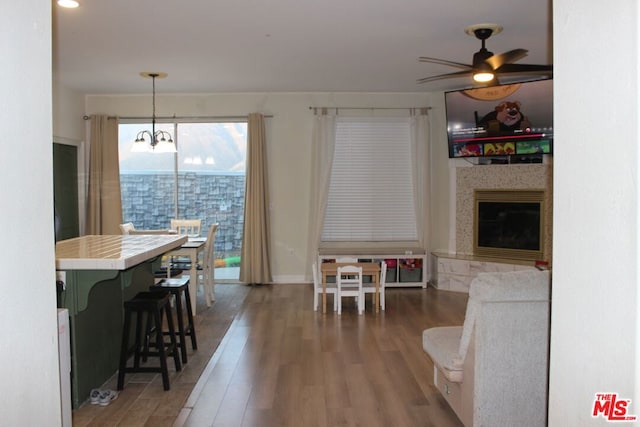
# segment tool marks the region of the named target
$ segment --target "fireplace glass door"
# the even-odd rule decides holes
[[[474,228],[474,250],[476,255],[505,258],[524,259],[542,259],[543,251],[543,199],[544,193],[540,191],[526,191],[476,190],[476,198]]]

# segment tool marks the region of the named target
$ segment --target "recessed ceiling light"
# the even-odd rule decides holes
[[[80,5],[79,4],[77,1],[73,0],[58,0],[57,3],[60,6],[66,8],[76,8]]]

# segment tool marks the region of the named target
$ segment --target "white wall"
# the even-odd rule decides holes
[[[53,215],[52,157],[51,54],[51,2],[36,0],[26,0],[3,5],[0,21],[3,37],[0,49],[3,64],[0,82],[0,125],[3,141],[0,159],[0,177],[3,183],[0,187],[0,221],[3,225],[0,261],[3,302],[0,312],[2,359],[0,366],[0,404],[1,424],[8,426],[53,426],[61,424],[55,279]]]
[[[53,132],[54,138],[62,140],[82,142],[85,138],[85,124],[83,119],[85,99],[84,95],[75,91],[69,89],[56,83],[54,77],[52,98],[53,104]]]
[[[591,418],[595,394],[601,392],[619,393],[619,399],[631,399],[630,414],[640,415],[638,347],[638,162],[638,107],[639,97],[638,2],[634,0],[603,2],[599,0],[555,0],[554,5],[554,134],[554,243],[550,371],[549,426],[568,426],[607,425],[604,418]]]
[[[53,115],[53,143],[77,146],[78,152],[78,193],[79,201],[78,210],[80,235],[84,234],[86,223],[86,200],[88,189],[88,165],[89,161],[88,144],[85,140],[87,125],[83,119],[85,99],[84,95],[64,87],[57,83],[54,75],[52,91]]]
[[[447,163],[446,133],[444,129],[444,104],[440,98],[427,93],[384,94],[368,93],[286,93],[268,94],[262,93],[187,95],[165,95],[158,93],[156,97],[157,116],[214,116],[245,115],[251,112],[260,112],[274,116],[266,120],[271,202],[272,270],[275,281],[280,283],[310,281],[305,276],[307,253],[309,201],[306,195],[310,186],[311,138],[314,115],[308,106],[379,107],[409,107],[434,106],[429,115],[433,117],[433,154],[437,159],[436,164]],[[86,110],[87,114],[101,113],[126,117],[151,116],[151,99],[150,95],[130,96],[95,96],[87,96]],[[445,176],[432,178],[438,200],[444,198],[438,192],[449,193],[447,171],[438,165],[437,171]],[[434,230],[447,229],[448,225],[435,225]],[[443,208],[442,204],[434,203],[433,208]],[[439,214],[437,219],[447,218],[447,214]],[[155,87],[160,91],[161,83]]]

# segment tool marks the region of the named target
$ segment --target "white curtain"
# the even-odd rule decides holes
[[[420,246],[425,248],[428,255],[429,251],[428,245],[430,234],[429,226],[430,222],[429,205],[430,194],[429,139],[429,126],[428,121],[427,108],[421,108],[412,110],[410,130],[411,130],[412,167],[413,171],[414,193],[414,204],[416,212],[416,220],[417,232]]]
[[[327,109],[323,109],[315,117],[312,140],[310,196],[309,240],[307,270],[307,277],[311,277],[311,266],[317,259],[317,254],[322,232],[330,182],[335,143],[336,123],[336,117],[327,113]]]

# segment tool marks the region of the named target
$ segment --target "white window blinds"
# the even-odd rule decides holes
[[[417,241],[412,171],[410,132],[410,119],[405,117],[382,118],[378,117],[339,117],[336,122],[336,138],[330,185],[322,237],[322,241],[351,241],[356,242],[371,241]]]

